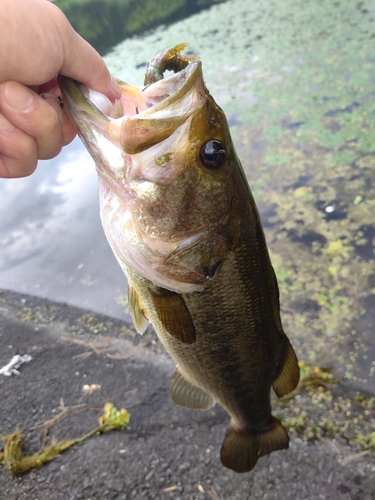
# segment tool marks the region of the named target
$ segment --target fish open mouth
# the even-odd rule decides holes
[[[137,87],[118,80],[121,91],[121,97],[113,104],[106,96],[79,83],[69,78],[60,76],[59,81],[65,106],[77,125],[81,138],[87,141],[93,129],[100,133],[112,142],[119,146],[128,154],[134,154],[160,142],[173,133],[197,108],[201,106],[206,96],[206,90],[204,85],[200,61],[192,61],[182,70],[169,77],[143,87]]]
[[[224,150],[225,161],[218,166],[214,164],[216,150],[202,151],[202,147],[213,142],[228,144],[230,139],[225,116],[210,95],[204,83],[201,61],[179,59],[183,67],[164,64],[162,68],[177,70],[171,77],[158,79],[160,73],[153,74],[157,79],[141,88],[118,80],[122,95],[114,104],[104,95],[68,78],[61,76],[59,81],[66,110],[77,127],[80,136],[95,163],[99,179],[99,195],[101,219],[108,239],[121,265],[136,270],[138,274],[158,286],[178,293],[200,291],[211,281],[226,255],[237,230],[237,223],[227,232],[226,220],[231,214],[231,165]],[[160,61],[157,55],[149,72],[160,69]],[[215,209],[208,214],[206,208],[211,206],[211,200]]]

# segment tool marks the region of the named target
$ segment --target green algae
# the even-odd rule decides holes
[[[304,439],[308,441],[315,441],[325,437],[345,440],[355,447],[359,446],[363,450],[375,451],[375,398],[359,392],[353,393],[344,386],[342,381],[333,376],[329,368],[322,369],[316,366],[300,363],[301,379],[299,386],[292,394],[286,396],[280,400],[273,400],[274,415],[281,419],[284,427],[293,433],[297,433]]]
[[[366,314],[364,303],[374,292],[370,277],[375,273],[374,258],[358,255],[360,247],[373,247],[372,239],[366,236],[366,228],[374,225],[374,194],[371,189],[375,164],[374,94],[373,19],[374,10],[368,1],[362,9],[356,4],[344,1],[337,5],[324,1],[301,5],[286,1],[280,3],[276,13],[271,13],[263,2],[263,16],[259,23],[272,23],[272,30],[264,33],[264,38],[253,45],[258,73],[252,75],[251,92],[255,99],[249,110],[242,101],[242,109],[236,107],[236,117],[246,123],[256,124],[263,143],[264,154],[254,162],[245,162],[253,157],[254,142],[239,125],[235,136],[238,150],[250,182],[255,179],[255,194],[262,213],[262,207],[272,207],[272,215],[267,219],[266,233],[280,285],[284,322],[300,353],[312,362],[322,356],[333,361],[340,372],[356,383],[366,384],[369,390],[375,390],[374,381],[360,366],[360,360],[374,344],[362,342],[361,332],[352,333],[352,322]],[[365,6],[372,14],[363,12]]]
[[[103,414],[98,420],[98,426],[93,429],[84,435],[63,441],[53,442],[48,445],[44,442],[41,448],[35,453],[30,455],[26,455],[23,449],[23,443],[26,435],[19,429],[17,429],[7,436],[0,436],[0,440],[4,442],[4,447],[2,451],[0,448],[0,464],[4,464],[14,476],[25,474],[34,468],[38,468],[50,462],[60,454],[75,445],[81,443],[87,439],[96,435],[118,429],[122,430],[126,427],[130,420],[130,415],[125,409],[117,410],[112,403],[108,402],[104,405]],[[59,415],[53,418],[51,423],[47,422],[45,426],[47,435],[49,429],[64,416],[66,415],[69,408],[63,408]]]
[[[107,332],[113,325],[113,321],[98,321],[96,313],[86,313],[77,319],[77,323],[83,326],[86,331],[94,334],[103,333]]]
[[[156,165],[161,166],[165,165],[169,160],[170,158],[171,157],[167,154],[161,156],[155,160]]]

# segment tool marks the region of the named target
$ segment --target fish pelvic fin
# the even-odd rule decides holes
[[[288,338],[285,335],[286,349],[286,353],[283,365],[280,373],[276,380],[273,382],[272,387],[279,398],[292,391],[297,387],[299,381],[300,375],[300,371],[297,358],[293,348]]]
[[[158,315],[160,321],[167,332],[172,336],[185,344],[193,344],[196,340],[196,330],[190,313],[182,297],[177,293],[159,287],[158,291],[150,291],[153,304]]]
[[[147,328],[148,320],[145,309],[141,300],[138,294],[134,288],[133,288],[129,282],[128,289],[128,297],[129,311],[136,329],[139,334],[143,334]]]
[[[289,445],[289,438],[287,432],[278,419],[271,416],[269,420],[263,429],[241,430],[237,430],[232,426],[228,429],[221,448],[221,461],[224,466],[238,473],[248,472],[252,470],[260,457],[277,450],[287,449]]]
[[[181,373],[178,367],[177,367],[170,384],[170,394],[172,399],[175,404],[189,408],[196,409],[206,410],[215,405],[215,400],[208,393],[190,383]]]

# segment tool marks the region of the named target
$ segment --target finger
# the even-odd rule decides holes
[[[43,0],[18,0],[7,2],[7,9],[0,9],[0,25],[2,29],[2,38],[0,48],[1,57],[0,72],[0,82],[11,80],[16,80],[26,85],[41,85],[56,77],[59,73],[77,80],[107,95],[112,101],[120,96],[120,90],[116,81],[112,78],[101,57],[84,39],[77,34],[62,11],[51,2]],[[14,20],[23,28],[21,33],[7,20]],[[31,59],[30,53],[34,54]]]
[[[60,74],[70,77],[85,85],[90,88],[94,89],[106,95],[112,101],[121,97],[121,91],[117,82],[110,74],[103,60],[100,56],[85,40],[76,33],[76,50],[85,54],[85,58],[81,60],[77,58],[75,52],[70,55],[72,48],[70,44],[66,52],[67,54],[63,66],[60,71]],[[80,64],[83,60],[85,64]]]
[[[37,155],[39,159],[47,159],[56,156],[61,150],[63,143],[63,136],[61,120],[64,116],[56,98],[45,100],[20,83],[11,81],[0,84],[0,111],[13,125],[26,133],[35,139],[38,151]]]
[[[57,77],[50,81],[45,84],[38,86],[26,86],[30,88],[35,92],[40,95],[50,104],[55,108],[60,118],[61,125],[62,129],[63,139],[63,146],[69,144],[74,138],[77,134],[77,128],[75,123],[71,122],[69,116],[63,106],[62,102],[62,96],[61,91],[58,85]],[[61,110],[64,112],[61,118]]]
[[[61,142],[61,146],[64,146],[68,144],[73,140],[77,133],[76,125],[70,121],[69,117],[64,111],[62,105],[62,101],[58,98],[61,97],[59,88],[51,94],[43,94],[43,98],[49,105],[53,107],[59,119],[61,130],[62,138]]]
[[[56,79],[54,88],[51,88],[51,94],[44,94],[44,98],[49,99],[52,94],[52,99],[51,103],[57,110],[59,114],[63,137],[62,141],[62,145],[65,146],[71,142],[76,136],[78,131],[75,123],[71,121],[69,116],[64,108],[62,98],[61,91],[59,87]],[[59,109],[56,108],[57,104],[59,107]],[[62,117],[60,114],[62,111]]]
[[[5,117],[0,112],[0,177],[8,178],[23,177],[27,176],[33,173],[37,165],[37,148],[35,140],[24,132],[16,127]]]
[[[69,144],[74,139],[77,134],[77,130],[75,124],[73,124],[65,113],[61,121],[62,131],[63,140],[62,141],[62,146],[65,146]]]
[[[87,86],[105,94],[112,100],[119,98],[121,94],[120,89],[116,81],[110,74],[103,60],[97,51],[74,30],[70,23],[61,21],[55,24],[59,31],[64,53],[64,61],[59,73],[72,78],[86,85]],[[66,19],[64,14],[51,3],[48,8],[56,9],[55,16],[57,17],[62,16]],[[77,54],[81,56],[77,58]]]

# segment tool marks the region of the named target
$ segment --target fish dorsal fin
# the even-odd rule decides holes
[[[170,394],[174,403],[181,406],[193,409],[200,409],[205,410],[210,408],[215,405],[215,401],[211,396],[201,389],[192,384],[183,376],[178,367],[177,367],[170,384]]]
[[[129,284],[128,287],[128,297],[129,309],[134,325],[136,329],[139,334],[143,334],[147,328],[148,320],[145,309],[141,300],[138,294],[134,288]]]
[[[278,397],[282,397],[295,389],[299,381],[300,371],[297,358],[293,348],[288,339],[285,335],[286,348],[286,352],[284,362],[280,373],[276,380],[274,381],[272,386]]]
[[[151,298],[159,319],[166,331],[172,336],[185,344],[191,344],[195,342],[196,338],[196,332],[194,324],[189,311],[182,297],[178,293],[161,288],[156,291],[151,291]]]

